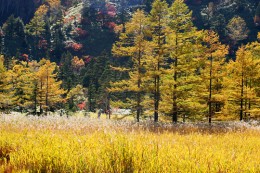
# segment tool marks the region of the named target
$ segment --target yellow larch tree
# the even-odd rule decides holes
[[[41,113],[43,112],[43,108],[44,109],[46,114],[50,109],[51,108],[55,108],[55,106],[59,103],[63,102],[65,100],[61,97],[66,91],[61,88],[62,81],[57,81],[57,73],[55,72],[57,67],[56,63],[53,63],[48,60],[43,59],[40,63],[41,64],[42,64],[39,68],[38,72],[36,74],[38,81],[37,88],[38,86],[38,94],[37,98]]]
[[[202,37],[202,32],[197,31],[192,22],[192,13],[184,2],[183,0],[175,0],[169,10],[168,21],[167,23],[169,28],[168,32],[169,32],[166,42],[168,43],[168,51],[167,64],[166,68],[162,77],[162,88],[161,95],[162,97],[161,110],[172,117],[172,122],[177,123],[178,115],[182,115],[184,122],[185,120],[185,116],[193,114],[197,114],[195,110],[199,108],[198,98],[196,94],[197,84],[199,80],[198,74],[196,74],[198,67],[199,57],[202,51],[202,47],[201,43]]]
[[[257,103],[259,103],[259,95],[256,94],[257,89],[254,84],[259,83],[259,67],[260,69],[259,63],[260,61],[254,57],[252,51],[246,48],[246,46],[241,46],[236,54],[236,61],[230,61],[226,68],[227,74],[225,78],[224,85],[225,86],[224,93],[227,98],[226,105],[226,109],[228,114],[232,114],[234,115],[239,114],[239,120],[243,120],[247,114],[251,112],[253,104],[254,106],[255,104],[257,109]]]
[[[161,79],[165,63],[165,60],[168,53],[168,46],[166,41],[168,33],[168,27],[167,23],[168,19],[168,5],[166,1],[156,0],[155,0],[152,5],[152,9],[149,16],[149,25],[151,34],[151,38],[150,45],[152,49],[151,55],[147,57],[146,64],[146,75],[149,80],[147,87],[152,95],[153,100],[154,122],[158,122],[159,118],[159,114],[161,97],[161,87],[162,83]]]
[[[132,63],[132,67],[128,69],[121,67],[117,67],[113,70],[127,71],[129,78],[127,79],[116,82],[114,82],[109,90],[111,92],[117,93],[118,92],[129,92],[134,93],[134,97],[128,100],[130,104],[129,106],[136,110],[136,118],[138,122],[141,116],[142,108],[142,99],[144,92],[144,65],[147,55],[151,50],[149,46],[149,42],[146,40],[146,36],[148,29],[148,20],[144,12],[145,11],[137,10],[133,15],[132,19],[126,24],[125,28],[125,32],[120,34],[120,40],[114,44],[113,49],[113,55],[116,57],[130,57]]]
[[[224,106],[225,96],[224,96],[222,91],[223,87],[223,78],[225,75],[224,71],[225,69],[226,60],[226,56],[228,53],[228,46],[222,44],[219,40],[219,36],[215,32],[210,30],[206,30],[204,33],[204,37],[203,40],[205,47],[204,52],[202,55],[202,62],[201,60],[202,66],[201,71],[202,83],[200,91],[201,95],[207,104],[208,106],[208,119],[209,123],[211,123],[212,117],[216,112],[220,112],[222,107]],[[212,107],[215,106],[215,109]],[[205,91],[202,90],[205,89]]]

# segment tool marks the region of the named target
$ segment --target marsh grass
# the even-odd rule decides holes
[[[260,172],[260,162],[259,158],[260,152],[260,133],[259,126],[245,123],[221,123],[210,126],[202,123],[194,124],[154,124],[150,122],[135,123],[130,121],[119,121],[99,120],[90,118],[78,117],[71,117],[69,118],[52,116],[46,117],[26,117],[18,115],[2,115],[0,118],[0,172],[91,172],[95,173],[110,172],[199,172]]]

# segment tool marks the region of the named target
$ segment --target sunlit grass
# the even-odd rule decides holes
[[[240,124],[228,127],[216,126],[211,127],[207,126],[199,127],[199,125],[176,125],[176,127],[169,125],[154,125],[147,123],[138,124],[125,121],[119,122],[115,121],[99,120],[80,117],[72,117],[68,119],[64,117],[25,117],[17,115],[0,117],[0,172],[98,172],[175,172],[260,172],[260,134],[259,127],[253,127]]]

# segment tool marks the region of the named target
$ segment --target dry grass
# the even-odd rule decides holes
[[[68,119],[64,117],[25,117],[18,115],[13,115],[9,116],[3,115],[0,118],[0,172],[98,172],[176,172],[260,172],[260,162],[259,158],[260,152],[260,131],[259,126],[254,126],[243,123],[221,124],[214,124],[212,127],[204,124],[180,124],[176,125],[166,124],[154,124],[147,122],[138,124],[128,121],[114,121],[90,119],[81,117],[72,117]]]

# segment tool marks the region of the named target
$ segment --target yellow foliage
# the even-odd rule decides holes
[[[60,0],[47,0],[48,5],[49,3],[50,8],[55,8],[59,7],[61,3]]]
[[[48,7],[45,5],[41,5],[37,10],[35,13],[35,15],[42,16],[46,15],[46,14],[48,11]]]

